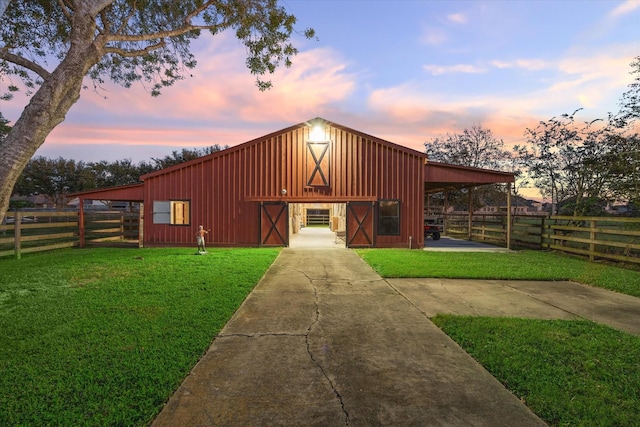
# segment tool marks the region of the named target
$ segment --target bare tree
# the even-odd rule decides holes
[[[460,134],[448,134],[435,138],[424,144],[426,152],[430,160],[458,165],[514,172],[513,167],[517,165],[513,161],[511,153],[504,148],[504,142],[494,136],[491,130],[479,125],[473,125],[470,129],[466,129]],[[449,194],[449,200],[453,203],[460,203],[466,198],[468,203],[468,197],[473,197],[471,201],[472,206],[476,208],[488,203],[493,204],[503,196],[499,185],[487,185],[473,192],[462,190]]]
[[[511,153],[504,149],[504,142],[494,137],[492,131],[483,127],[482,125],[473,125],[470,129],[466,129],[460,134],[448,134],[433,139],[429,142],[425,143],[425,148],[428,155],[431,160],[453,164],[474,167],[504,170],[508,168],[510,164]]]
[[[213,35],[231,29],[247,49],[246,67],[257,77],[257,86],[263,90],[270,87],[270,82],[261,80],[261,76],[273,72],[281,63],[288,67],[297,51],[290,41],[297,20],[274,0],[148,0],[143,2],[134,0],[41,0],[9,1],[0,21],[0,78],[8,81],[8,92],[0,95],[7,101],[19,87],[11,78],[21,79],[31,99],[0,145],[0,222],[7,210],[12,189],[22,170],[53,129],[63,121],[68,111],[79,98],[85,75],[97,86],[107,80],[129,87],[135,82],[142,82],[148,86],[152,95],[158,95],[161,89],[180,80],[188,69],[195,67],[196,61],[190,50],[190,42],[200,36],[202,31],[208,31]],[[305,37],[313,37],[313,29],[305,31]]]

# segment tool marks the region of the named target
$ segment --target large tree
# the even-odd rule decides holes
[[[127,88],[136,81],[148,85],[152,95],[158,95],[162,87],[171,85],[197,64],[190,50],[190,42],[200,36],[202,31],[209,31],[212,35],[231,29],[247,49],[246,66],[257,78],[259,89],[267,89],[271,82],[261,80],[261,76],[272,72],[281,64],[288,66],[297,51],[290,41],[296,19],[274,0],[40,0],[20,1],[14,0],[9,2],[0,22],[0,78],[8,82],[8,92],[0,95],[5,100],[10,99],[13,91],[19,90],[12,78],[21,79],[31,99],[0,146],[0,223],[7,209],[12,189],[21,172],[52,130],[63,121],[68,111],[79,98],[85,75],[97,86],[108,79]],[[313,37],[313,30],[305,30],[305,37]]]
[[[481,125],[473,125],[470,129],[466,129],[460,134],[455,133],[437,137],[424,144],[426,152],[431,160],[453,164],[473,167],[504,170],[509,168],[511,153],[505,150],[503,141],[495,137],[490,129],[485,128]]]
[[[1,112],[0,113],[0,143],[4,140],[11,129],[12,128],[8,125],[9,121],[5,119]]]
[[[189,149],[184,148],[180,151],[174,150],[171,155],[168,155],[163,158],[152,158],[154,169],[159,170],[204,156],[229,148],[227,145],[221,147],[218,143],[209,147]]]
[[[466,129],[461,133],[450,133],[434,138],[430,141],[425,143],[425,150],[430,160],[457,165],[508,171],[512,171],[514,163],[510,152],[505,149],[503,141],[495,137],[491,130],[475,123],[470,129]],[[474,195],[471,201],[473,209],[488,204],[501,204],[500,200],[505,199],[498,185],[491,185],[480,188],[473,192],[466,190],[454,191],[449,193],[449,201],[455,205],[462,207],[464,198],[469,203],[468,197]]]
[[[45,196],[53,202],[58,209],[63,209],[67,201],[68,194],[91,189],[96,187],[96,177],[84,162],[61,158],[53,159],[37,156],[29,160],[15,186],[16,193],[22,196],[29,196],[40,195]]]
[[[528,172],[543,196],[551,199],[553,208],[552,213],[556,214],[561,213],[577,215],[597,214],[603,203],[614,199],[611,189],[612,175],[611,171],[612,165],[605,159],[610,158],[611,144],[615,135],[609,127],[599,125],[600,120],[579,124],[575,124],[575,116],[580,109],[570,114],[566,114],[543,121],[535,128],[528,128],[525,133],[528,145],[515,147],[521,157],[528,166]]]
[[[621,110],[614,119],[619,127],[623,127],[629,125],[633,125],[636,120],[640,119],[640,56],[637,56],[631,64],[632,69],[629,73],[635,76],[633,82],[628,86],[629,88],[622,96],[620,103]]]

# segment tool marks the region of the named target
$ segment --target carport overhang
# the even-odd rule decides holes
[[[79,246],[84,248],[85,240],[84,200],[105,200],[114,201],[137,202],[143,203],[144,187],[144,183],[134,184],[93,190],[69,194],[70,197],[78,197],[79,201],[78,221],[79,223]]]
[[[144,186],[143,182],[138,184],[134,184],[86,191],[70,194],[69,197],[77,197],[81,200],[101,200],[120,201],[143,202],[143,190]]]
[[[424,177],[425,179],[425,193],[434,193],[499,183],[505,183],[509,184],[515,182],[515,177],[513,173],[497,171],[493,170],[428,161],[425,165]]]
[[[507,249],[510,249],[512,216],[511,207],[511,185],[515,180],[515,175],[512,173],[472,167],[456,165],[429,161],[425,162],[424,177],[425,181],[424,186],[425,195],[433,193],[445,192],[445,198],[448,191],[494,184],[507,184],[506,197],[507,212],[506,245]],[[468,217],[469,240],[471,240],[471,228],[472,218],[471,205],[469,205],[469,219]]]

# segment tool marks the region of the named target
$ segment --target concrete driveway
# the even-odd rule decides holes
[[[475,281],[449,281],[426,279],[382,279],[352,251],[347,249],[298,249],[286,248],[280,255],[220,334],[153,423],[154,426],[442,426],[541,426],[543,422],[428,319],[438,312],[481,315],[527,316],[549,318],[590,317],[628,330],[640,311],[640,300],[565,282],[554,283]],[[617,311],[625,316],[612,316]]]

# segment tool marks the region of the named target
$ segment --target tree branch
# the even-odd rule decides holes
[[[185,17],[184,21],[187,25],[188,24],[190,23],[192,18],[193,18],[203,11],[207,9],[207,8],[217,2],[213,1],[215,0],[210,0],[205,2],[204,1],[203,5],[198,8],[197,8],[186,16]]]
[[[210,30],[218,28],[223,28],[228,25],[224,23],[216,25],[191,25],[191,24],[171,30],[156,32],[157,33],[134,35],[107,35],[107,42],[136,42],[147,41],[157,39],[162,39],[182,35],[189,32],[199,30]]]
[[[18,55],[16,55],[10,52],[5,48],[0,49],[0,59],[2,59],[30,70],[34,72],[44,79],[50,78],[51,73],[47,70],[38,64]]]
[[[126,28],[126,26],[131,18],[135,15],[136,9],[137,6],[135,0],[134,3],[131,9],[131,11],[125,19],[123,19],[121,26],[117,29],[115,33],[118,34]]]
[[[161,39],[157,44],[147,46],[143,49],[129,51],[124,49],[111,47],[105,47],[104,52],[111,53],[119,55],[123,57],[133,57],[142,56],[154,50],[164,47],[166,44],[165,39]]]
[[[66,5],[64,0],[58,0],[58,3],[63,13],[70,22],[71,20],[71,15],[70,8]]]

